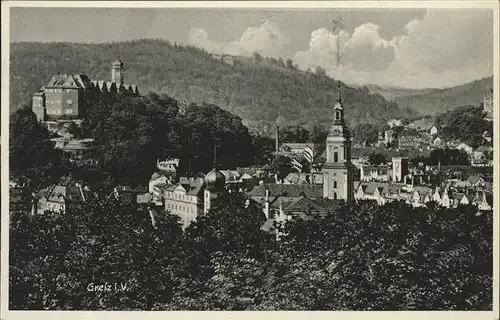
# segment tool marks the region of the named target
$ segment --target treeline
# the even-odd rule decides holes
[[[264,127],[274,124],[279,115],[286,117],[286,121],[292,124],[314,124],[329,123],[331,119],[330,115],[337,96],[336,83],[324,73],[321,69],[307,72],[297,70],[292,63],[264,58],[252,59],[235,59],[231,65],[197,48],[182,46],[159,40],[140,40],[136,41],[104,44],[46,43],[11,43],[10,92],[12,108],[29,103],[32,94],[47,82],[54,73],[83,73],[96,80],[110,80],[110,64],[118,55],[125,64],[125,83],[138,84],[141,92],[163,92],[176,99],[199,104],[203,102],[217,105],[248,121],[251,128],[255,127],[262,131]],[[412,116],[411,110],[402,110],[396,103],[387,101],[380,94],[371,94],[367,88],[354,88],[343,85],[343,96],[346,106],[346,117],[350,124],[361,122],[376,122],[387,119]]]
[[[204,217],[200,217],[184,231],[179,227],[178,217],[166,214],[157,215],[154,228],[146,211],[110,200],[101,202],[90,197],[87,203],[62,215],[15,215],[10,219],[9,282],[9,306],[11,310],[35,309],[64,310],[393,310],[492,310],[492,212],[477,215],[477,209],[471,206],[461,206],[456,209],[431,208],[413,208],[399,202],[379,207],[373,203],[338,205],[328,215],[308,220],[294,219],[279,227],[285,234],[278,243],[273,235],[261,230],[265,218],[260,207],[253,202],[247,207],[243,196],[226,197]],[[94,287],[108,283],[111,291],[93,291]]]
[[[80,179],[97,179],[102,187],[110,187],[122,184],[133,186],[144,185],[156,167],[157,160],[172,157],[180,158],[179,175],[208,172],[216,162],[219,168],[232,169],[241,166],[269,163],[274,147],[274,141],[269,138],[252,136],[242,122],[241,118],[210,104],[192,104],[180,112],[177,101],[166,95],[149,94],[142,97],[133,97],[116,94],[102,95],[97,102],[88,110],[89,117],[84,121],[80,135],[95,138],[96,156],[99,161],[98,175],[79,172]],[[11,118],[10,151],[11,159],[23,159],[12,163],[11,172],[16,176],[31,181],[34,186],[48,184],[69,171],[58,165],[62,162],[61,154],[54,149],[54,143],[48,140],[49,135],[46,129],[38,123],[35,116],[27,106],[15,112]],[[94,186],[97,181],[91,181]]]
[[[442,130],[442,136],[449,140],[456,139],[466,143],[475,148],[483,144],[484,144],[483,134],[486,130],[493,137],[493,122],[485,120],[486,113],[483,110],[483,106],[462,106],[439,115],[436,118],[436,123]]]
[[[421,93],[413,93],[398,97],[395,97],[394,101],[402,108],[410,108],[422,114],[431,115],[435,115],[452,110],[458,106],[469,105],[479,105],[483,100],[484,95],[486,91],[493,87],[493,76],[489,77],[467,83],[463,85],[442,89],[423,89]]]

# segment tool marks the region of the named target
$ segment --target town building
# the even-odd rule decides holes
[[[352,139],[348,128],[345,123],[344,116],[344,109],[339,85],[338,90],[338,97],[337,102],[334,107],[334,120],[329,130],[326,143],[326,161],[322,167],[324,181],[323,184],[323,197],[327,199],[342,199],[348,202],[352,201],[354,196],[354,174],[355,166],[350,162],[351,154],[351,145]]]
[[[302,197],[312,200],[321,199],[323,196],[323,187],[320,185],[313,185],[305,184],[301,185],[283,184],[270,183],[268,184],[261,184],[248,193],[249,198],[255,201],[262,206],[265,215],[267,219],[274,219],[279,216],[284,217],[285,209],[293,202]]]
[[[63,214],[75,206],[84,203],[86,200],[84,192],[84,188],[82,188],[81,184],[75,183],[76,184],[62,185],[55,185],[40,191],[36,194],[33,200],[32,214],[42,214],[48,211]]]
[[[98,161],[96,156],[95,151],[94,139],[90,138],[80,139],[74,139],[62,137],[63,138],[54,138],[50,140],[55,142],[54,148],[62,151],[63,156],[71,162],[77,164],[92,166],[98,165]]]
[[[166,187],[164,190],[164,198],[165,206],[164,204],[165,211],[178,216],[181,218],[182,227],[185,228],[199,216],[204,215],[204,195],[203,191],[205,186],[204,179],[200,177],[194,178],[195,177],[189,178],[182,177],[179,182],[174,185]]]
[[[393,157],[392,160],[392,181],[396,183],[402,182],[404,181],[404,177],[408,175],[409,171],[409,160],[408,158],[398,157]]]
[[[401,149],[420,149],[422,148],[424,144],[424,140],[416,130],[403,130],[400,134],[398,138],[398,148]]]

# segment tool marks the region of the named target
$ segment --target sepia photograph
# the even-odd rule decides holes
[[[414,7],[385,3],[384,7],[326,3],[276,3],[269,7],[247,3],[215,5],[125,2],[70,5],[70,1],[21,4],[2,2],[2,35],[2,85],[2,319],[9,319],[10,311],[485,311],[498,311],[498,249],[494,254],[494,239],[499,231],[494,167],[498,166],[498,78],[498,2],[491,1],[475,6],[431,6],[431,2],[415,2]]]

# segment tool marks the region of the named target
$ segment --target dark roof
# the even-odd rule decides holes
[[[302,197],[297,198],[287,204],[287,205],[284,209],[285,212],[289,213],[298,212],[309,213],[313,213],[326,212],[326,209],[324,208],[316,202],[306,197],[302,196]]]
[[[89,88],[93,87],[93,85],[89,78],[85,75],[81,74],[61,74],[57,75],[53,75],[51,79],[46,87],[50,87],[51,88],[55,87],[78,88]]]
[[[185,189],[188,195],[192,195],[199,196],[205,185],[203,179],[197,178],[189,178],[181,177],[180,182],[175,185],[169,187],[165,190],[171,191],[175,190],[176,187],[180,185]]]
[[[147,192],[147,189],[142,186],[138,186],[132,191],[136,192],[141,193]]]
[[[75,186],[68,186],[56,185],[51,189],[47,199],[47,201],[62,202],[68,201],[73,203],[84,202],[84,197],[82,191],[79,187]]]
[[[323,197],[323,187],[315,185],[295,185],[279,184],[272,183],[268,184],[263,184],[258,186],[248,193],[251,196],[265,196],[267,188],[269,191],[269,195],[274,197],[274,196],[297,197],[305,196],[311,199],[319,198]]]

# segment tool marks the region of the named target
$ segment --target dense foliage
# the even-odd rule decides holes
[[[233,168],[250,164],[256,160],[267,157],[265,150],[259,150],[248,130],[242,123],[241,119],[213,105],[206,104],[198,105],[192,104],[180,113],[177,101],[166,95],[149,94],[142,97],[131,97],[120,95],[105,96],[89,110],[89,127],[96,142],[102,174],[110,178],[108,185],[124,184],[133,185],[145,183],[156,166],[156,161],[171,157],[180,157],[179,171],[181,175],[191,172],[207,172],[211,169],[215,157],[219,166],[223,168]]]
[[[149,94],[141,97],[134,97],[116,94],[102,95],[97,102],[89,109],[89,116],[83,124],[84,130],[79,130],[76,125],[70,126],[70,132],[75,136],[86,136],[95,138],[96,156],[99,161],[99,168],[92,170],[77,168],[66,163],[61,167],[61,153],[54,149],[54,143],[49,140],[49,135],[46,129],[38,123],[35,116],[28,107],[20,109],[12,115],[10,129],[10,143],[11,173],[13,178],[31,182],[31,187],[37,189],[58,181],[62,175],[70,173],[77,179],[81,179],[105,189],[121,184],[132,186],[143,185],[148,181],[151,174],[155,169],[157,161],[172,157],[180,157],[179,174],[184,175],[188,173],[207,172],[212,168],[215,156],[220,168],[230,169],[255,163],[260,164],[271,163],[274,144],[271,139],[259,136],[252,136],[239,118],[213,105],[204,104],[198,105],[192,104],[180,113],[177,101],[166,95]]]
[[[201,217],[182,232],[175,216],[159,214],[154,228],[146,211],[111,201],[101,202],[92,200],[64,215],[15,216],[11,218],[10,251],[10,309],[188,310],[489,310],[492,306],[492,215],[489,211],[478,216],[473,206],[462,206],[456,209],[411,208],[401,203],[379,206],[369,203],[336,206],[332,214],[307,221],[294,219],[283,226],[284,235],[278,243],[273,236],[259,229],[266,218],[253,202],[247,207],[242,196],[223,197],[207,216]],[[112,292],[88,291],[88,285],[110,283]],[[123,286],[127,289],[114,291],[115,282],[119,290]]]
[[[100,44],[46,43],[11,43],[10,89],[11,107],[30,102],[31,95],[48,82],[53,73],[83,73],[96,80],[110,80],[110,63],[119,55],[125,64],[126,72],[125,83],[137,84],[142,92],[163,92],[176,99],[199,104],[203,102],[214,104],[239,116],[257,126],[262,123],[273,124],[280,114],[296,124],[330,122],[330,114],[337,96],[335,81],[323,73],[303,72],[280,59],[234,57],[232,63],[226,63],[197,48],[174,45],[161,40],[141,40],[128,42]],[[381,95],[369,93],[367,88],[358,89],[345,86],[343,96],[346,106],[346,116],[349,122],[370,122],[387,118],[408,116],[411,111],[399,109],[396,103],[386,101]]]
[[[493,130],[493,122],[489,122],[483,118],[486,116],[481,106],[462,106],[442,114],[437,117],[436,122],[442,129],[442,134],[447,140],[456,139],[466,143],[475,148],[484,143],[483,132],[488,131],[492,136]]]
[[[61,155],[59,151],[53,148],[55,143],[49,140],[49,134],[46,128],[39,124],[30,107],[25,106],[19,109],[11,115],[9,129],[9,155],[10,159],[9,164],[9,174],[21,183],[26,183],[30,186],[52,183],[57,172],[61,171]]]

